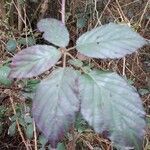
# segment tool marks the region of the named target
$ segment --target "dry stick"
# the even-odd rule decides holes
[[[74,47],[71,47],[65,50],[68,52],[76,48],[76,46],[72,46]]]
[[[18,12],[18,30],[21,31],[22,29],[22,21],[20,17],[21,15],[22,17],[22,7],[20,1],[21,0],[17,0],[17,5],[19,14]]]
[[[33,121],[33,125],[34,133],[34,140],[35,150],[38,150],[37,145],[37,139],[36,128],[35,121]]]
[[[37,12],[38,13],[40,8],[43,3],[43,1],[41,1],[40,4],[39,4],[34,12],[34,13],[30,21],[32,23],[36,16],[37,16]]]
[[[126,63],[126,57],[123,57],[123,66],[122,75],[125,76],[126,74],[125,75]]]
[[[150,19],[149,18],[145,26],[144,30],[143,35],[145,34],[146,30],[148,27],[150,23]]]
[[[130,22],[126,16],[125,15],[120,5],[118,0],[116,0],[116,2],[118,6],[118,11],[122,19],[126,22],[130,24]]]
[[[140,18],[139,22],[139,26],[141,26],[141,25],[144,15],[146,12],[149,5],[150,0],[148,0],[144,9],[143,13]]]
[[[64,25],[65,23],[65,5],[66,1],[64,0],[62,0],[61,9],[62,21]]]
[[[100,21],[105,11],[110,3],[111,0],[109,0],[106,5],[99,18],[97,19]],[[95,26],[96,27],[97,27],[99,22],[97,22]]]
[[[25,25],[25,22],[22,16],[22,15],[19,10],[14,1],[15,0],[12,0],[12,2],[14,5],[17,11],[20,18]]]
[[[4,21],[6,18],[6,13],[4,5],[4,0],[1,0],[0,7],[0,16]]]
[[[99,13],[97,9],[97,0],[94,0],[94,6],[95,4],[94,11],[95,9],[97,19],[99,24],[101,25],[101,22],[99,18]]]
[[[28,46],[28,42],[27,39],[28,41],[27,37],[28,33],[27,32],[27,18],[26,20],[27,17],[26,10],[25,6],[23,9],[24,15],[24,20],[25,24],[24,22],[25,27],[25,31],[26,41],[27,48]]]
[[[26,150],[30,150],[27,144],[26,143],[25,139],[21,130],[20,126],[18,122],[18,119],[16,117],[16,122],[19,133],[24,144],[26,148]],[[10,98],[11,103],[13,110],[15,116],[16,114],[16,112],[13,100],[10,96]]]
[[[66,66],[66,52],[64,52],[63,57],[63,68],[67,67]]]

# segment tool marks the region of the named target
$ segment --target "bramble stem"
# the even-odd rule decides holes
[[[65,24],[65,5],[66,1],[64,0],[62,0],[61,10],[62,20],[63,24]]]
[[[67,67],[66,66],[66,55],[68,54],[64,53],[63,56],[63,68]]]

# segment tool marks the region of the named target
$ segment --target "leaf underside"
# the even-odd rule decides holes
[[[37,26],[39,30],[39,31],[44,32],[43,37],[46,40],[51,43],[60,47],[66,47],[68,45],[69,41],[69,33],[66,27],[61,21],[51,18],[44,18],[46,19],[42,19],[38,22]]]
[[[87,32],[80,37],[79,38],[77,41],[76,47],[79,52],[89,57],[98,58],[103,58],[101,59],[110,58],[119,58],[123,57],[127,54],[130,54],[134,52],[139,48],[146,44],[146,40],[137,33],[135,32],[130,28],[126,25],[121,25],[113,23],[109,23],[109,24],[98,27]]]
[[[95,130],[96,132],[101,133],[107,133],[110,139],[118,149],[124,149],[133,147],[137,150],[142,150],[142,142],[144,134],[145,122],[144,118],[145,114],[139,96],[136,92],[134,88],[127,84],[127,82],[116,73],[102,73],[96,70],[81,76],[80,81],[81,105],[81,112],[83,116],[88,122]]]
[[[59,140],[61,140],[65,132],[68,131],[75,119],[75,115],[78,110],[79,110],[78,85],[78,76],[76,72],[70,68],[60,68],[54,71],[53,71],[51,75],[40,83],[37,89],[35,98],[33,102],[33,116],[36,123],[38,127],[49,141],[50,142],[52,147],[56,147]]]
[[[25,49],[21,51],[14,56],[12,60],[11,67],[11,71],[9,77],[12,78],[28,78],[33,77],[39,75],[45,71],[49,69],[54,65],[55,65],[60,58],[61,56],[61,52],[54,47],[45,45],[35,45],[37,46],[32,46]]]

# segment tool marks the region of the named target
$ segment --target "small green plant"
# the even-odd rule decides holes
[[[146,125],[145,120],[145,113],[139,96],[135,89],[124,79],[115,72],[108,72],[87,67],[84,67],[83,63],[75,59],[74,58],[69,51],[75,49],[83,55],[94,58],[107,59],[109,58],[114,59],[123,57],[134,52],[147,43],[145,39],[126,25],[122,25],[111,23],[103,25],[85,33],[77,39],[76,46],[69,48],[65,48],[69,43],[69,34],[67,29],[63,23],[55,19],[47,18],[39,21],[37,25],[39,31],[44,32],[43,38],[55,46],[45,45],[35,45],[24,49],[13,57],[11,65],[11,71],[9,75],[10,78],[16,78],[20,79],[25,78],[31,78],[39,75],[53,67],[55,65],[51,74],[45,79],[40,82],[36,90],[33,102],[32,114],[37,126],[42,132],[48,140],[53,148],[56,148],[58,143],[63,137],[66,132],[70,129],[75,121],[76,114],[80,111],[83,117],[96,132],[100,133],[107,132],[107,135],[117,149],[132,149],[141,150],[143,137],[145,132],[144,129]],[[72,67],[66,67],[66,56],[70,57],[74,61],[70,61],[73,65]],[[58,67],[57,62],[63,55],[63,67]],[[73,67],[74,63],[78,67]]]
[[[13,115],[13,117],[12,115],[10,119],[11,123],[8,129],[8,135],[13,136],[16,134],[17,121],[19,125],[23,128],[26,135],[28,139],[32,139],[33,137],[33,130],[34,132],[33,125],[33,119],[31,117],[29,111],[30,113],[30,109],[27,105],[26,108],[27,113],[26,111],[25,113],[25,110],[23,106],[24,105],[17,105],[16,110],[16,114]]]

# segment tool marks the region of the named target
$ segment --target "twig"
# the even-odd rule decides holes
[[[37,145],[37,137],[36,130],[35,121],[33,121],[33,125],[34,133],[34,140],[35,150],[38,150]]]
[[[146,12],[149,5],[150,0],[148,0],[145,7],[143,11],[143,14],[141,16],[138,24],[139,24],[140,27],[142,22],[142,21]]]
[[[104,13],[111,1],[112,0],[109,0],[106,5],[99,18],[97,19],[100,20],[96,23],[95,27],[97,27],[99,23],[99,22],[101,19]]]
[[[22,7],[20,1],[21,0],[17,0],[17,5],[19,14],[18,12],[18,30],[21,31],[22,29],[22,20],[20,16],[22,16]]]
[[[63,24],[65,24],[65,5],[66,1],[64,0],[62,0],[61,9],[62,21]]]
[[[67,56],[66,51],[63,56],[63,68],[67,67],[66,66],[66,54]]]
[[[19,133],[24,144],[26,148],[26,150],[30,150],[27,144],[26,143],[25,139],[22,132],[17,118],[16,117],[16,122]],[[10,96],[10,98],[11,103],[13,110],[15,116],[16,114],[16,112],[13,100]]]
[[[76,48],[76,46],[72,46],[74,47],[71,47],[65,50],[68,52]]]

